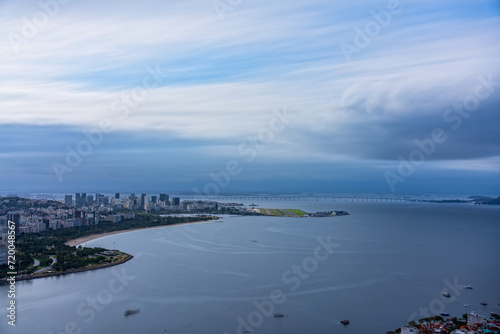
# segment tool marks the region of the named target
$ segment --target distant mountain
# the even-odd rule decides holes
[[[493,197],[483,196],[477,195],[473,195],[475,196],[471,196],[467,197],[470,199],[479,200],[490,200],[494,199]]]
[[[490,200],[485,203],[485,204],[496,205],[500,205],[500,196],[495,199]]]
[[[477,199],[476,202],[477,204],[492,205],[500,205],[500,196],[496,198],[487,198],[487,197],[483,199]]]

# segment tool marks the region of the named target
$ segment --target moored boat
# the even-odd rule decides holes
[[[127,316],[141,312],[140,311],[140,309],[127,309],[124,313],[125,316]]]

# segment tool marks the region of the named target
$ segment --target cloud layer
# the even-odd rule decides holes
[[[500,51],[500,7],[497,1],[365,1],[357,2],[316,0],[312,1],[242,2],[221,14],[210,1],[193,0],[174,3],[159,1],[61,2],[47,0],[40,2],[3,1],[0,5],[0,128],[4,129],[2,141],[2,175],[0,185],[11,189],[28,179],[39,188],[68,189],[95,177],[125,181],[146,169],[152,180],[140,179],[146,186],[161,183],[189,187],[232,159],[250,163],[234,180],[303,179],[305,170],[316,170],[307,178],[332,180],[332,169],[345,179],[367,179],[365,184],[385,182],[384,171],[397,169],[400,155],[406,158],[419,146],[415,142],[431,138],[434,129],[442,129],[447,135],[414,174],[437,175],[445,170],[499,174],[500,137],[498,133],[500,97],[500,69],[497,64]],[[65,163],[68,146],[75,148],[85,137],[81,131],[95,131],[103,121],[112,125],[112,130],[60,184],[53,172],[53,162]],[[293,116],[280,131],[271,128],[276,109],[286,107]],[[259,154],[249,162],[248,153],[251,148]],[[455,106],[468,104],[470,111]],[[149,164],[138,164],[137,156]]]

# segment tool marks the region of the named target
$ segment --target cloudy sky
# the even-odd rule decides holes
[[[451,193],[500,194],[500,6],[499,0],[397,1],[299,0],[275,1],[248,0],[118,1],[81,1],[55,0],[27,1],[2,0],[0,10],[0,191],[126,191],[192,190],[202,193],[241,191],[312,192]]]

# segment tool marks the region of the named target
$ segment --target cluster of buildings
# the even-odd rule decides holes
[[[0,230],[0,265],[3,264],[7,264],[8,260],[8,244],[9,246],[8,239],[8,226],[6,222],[4,229]],[[15,212],[9,212],[6,217],[5,219],[9,221],[11,221],[15,223],[15,229],[14,229],[16,236],[19,232],[19,228],[20,214]],[[2,223],[0,220],[0,224],[3,225]]]
[[[318,212],[309,214],[310,216],[315,217],[322,217],[333,216],[348,215],[348,213],[344,211],[326,211],[322,212]]]
[[[0,265],[7,263],[8,239],[8,221],[14,221],[16,235],[23,233],[34,233],[63,228],[96,225],[103,220],[110,221],[116,223],[129,219],[135,219],[135,211],[140,211],[195,212],[205,211],[210,212],[229,209],[243,205],[235,203],[221,203],[209,201],[183,201],[178,197],[171,197],[167,194],[152,195],[148,196],[144,193],[139,195],[131,194],[123,196],[116,192],[113,196],[98,194],[77,193],[73,195],[65,195],[63,201],[40,199],[30,199],[15,197],[0,198]]]
[[[14,197],[0,198],[0,265],[7,263],[8,241],[8,221],[15,222],[15,234],[26,233],[33,233],[71,227],[97,225],[102,219],[116,223],[128,219],[135,219],[135,211],[142,210],[150,211],[155,210],[171,210],[176,211],[184,209],[186,205],[196,206],[192,204],[182,205],[179,197],[170,198],[166,193],[148,197],[145,193],[138,196],[132,194],[122,197],[118,192],[113,196],[108,196],[101,194],[76,193],[74,199],[72,195],[65,195],[63,201],[57,201],[41,199],[29,199]]]
[[[465,325],[461,322],[460,324],[456,318],[448,318],[440,321],[422,322],[418,327],[412,326],[406,326],[401,328],[401,334],[433,334],[437,333],[444,334],[480,334],[487,333],[496,334],[500,333],[500,320],[498,315],[492,316],[491,320],[485,319],[487,318],[474,312],[467,313],[467,321]],[[456,329],[457,323],[461,328]]]
[[[115,193],[114,196],[107,196],[98,193],[94,195],[85,193],[76,193],[74,200],[72,195],[65,195],[64,202],[67,206],[73,206],[77,208],[111,207],[115,211],[132,210],[130,211],[144,210],[148,211],[155,210],[166,210],[170,209],[175,210],[181,208],[181,202],[179,197],[173,197],[171,200],[168,194],[153,195],[149,197],[144,193],[139,195],[133,194],[125,196],[121,196],[120,193]]]

